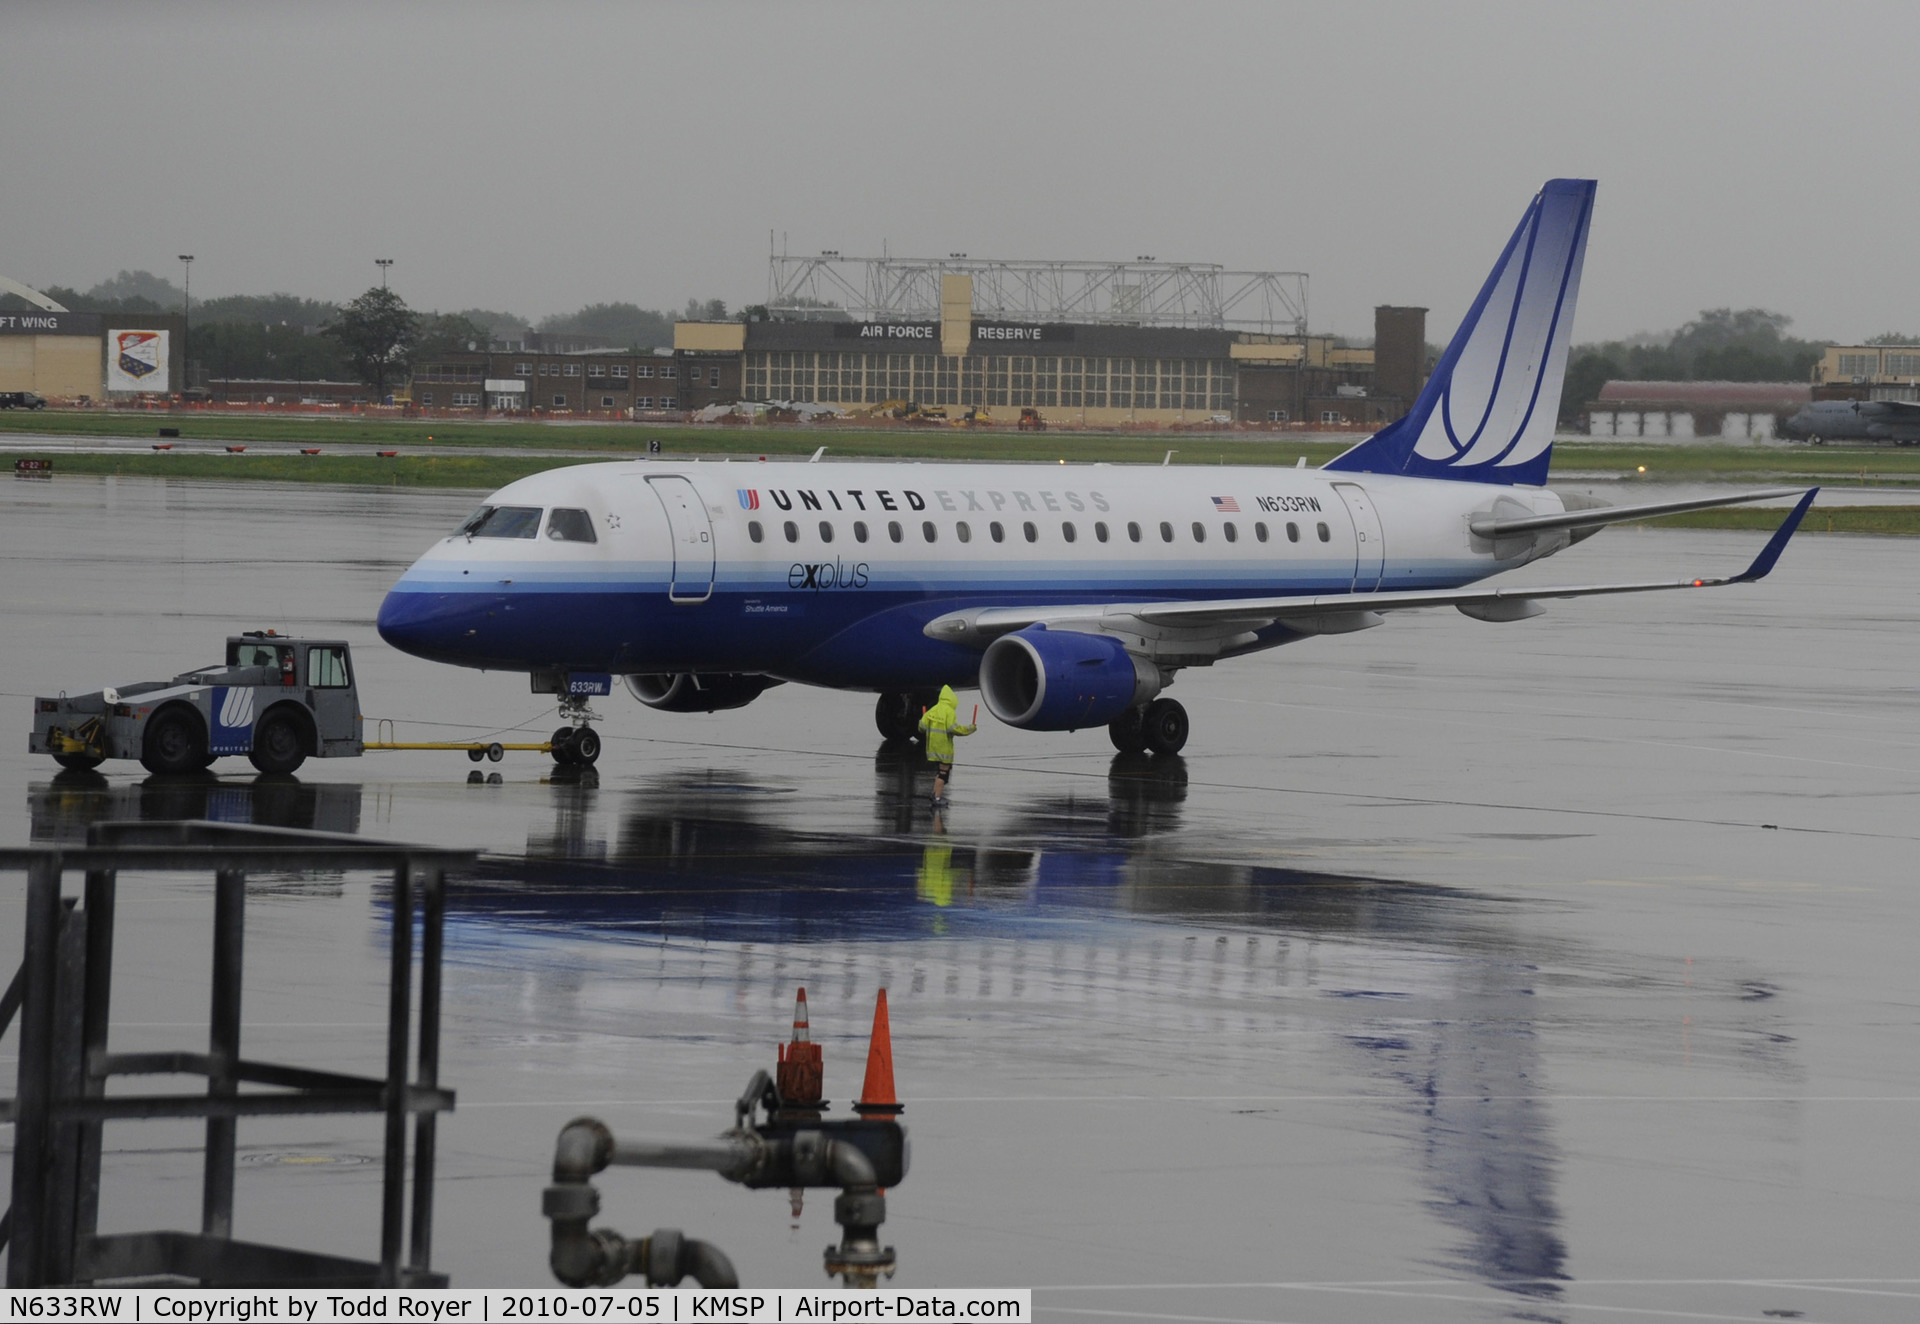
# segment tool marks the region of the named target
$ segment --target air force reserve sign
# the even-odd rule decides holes
[[[109,392],[166,392],[169,388],[169,332],[154,330],[109,330],[107,338],[108,361],[106,386]]]

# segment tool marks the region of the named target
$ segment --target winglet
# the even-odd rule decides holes
[[[1816,486],[1807,491],[1745,572],[1726,581],[1730,583],[1755,582],[1771,572],[1789,540],[1796,531],[1820,489]]]

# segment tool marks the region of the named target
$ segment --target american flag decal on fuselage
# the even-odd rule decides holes
[[[1211,498],[1217,513],[1240,513],[1240,508],[1236,499],[1232,497],[1225,497],[1215,496]]]

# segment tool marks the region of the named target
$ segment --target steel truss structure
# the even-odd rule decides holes
[[[973,317],[978,320],[1232,329],[1304,336],[1307,330],[1307,274],[1303,272],[1230,271],[1218,265],[1157,261],[1105,262],[975,259],[959,254],[943,258],[848,257],[831,250],[813,256],[771,255],[767,304],[770,316],[790,320],[838,319],[920,321],[940,320],[941,276],[960,273],[973,279]]]

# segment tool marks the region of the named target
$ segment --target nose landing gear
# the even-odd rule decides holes
[[[567,695],[559,701],[559,713],[563,722],[579,724],[562,725],[551,736],[551,752],[556,765],[564,767],[590,767],[597,761],[602,749],[601,737],[586,723],[598,717],[592,711],[585,696]]]

